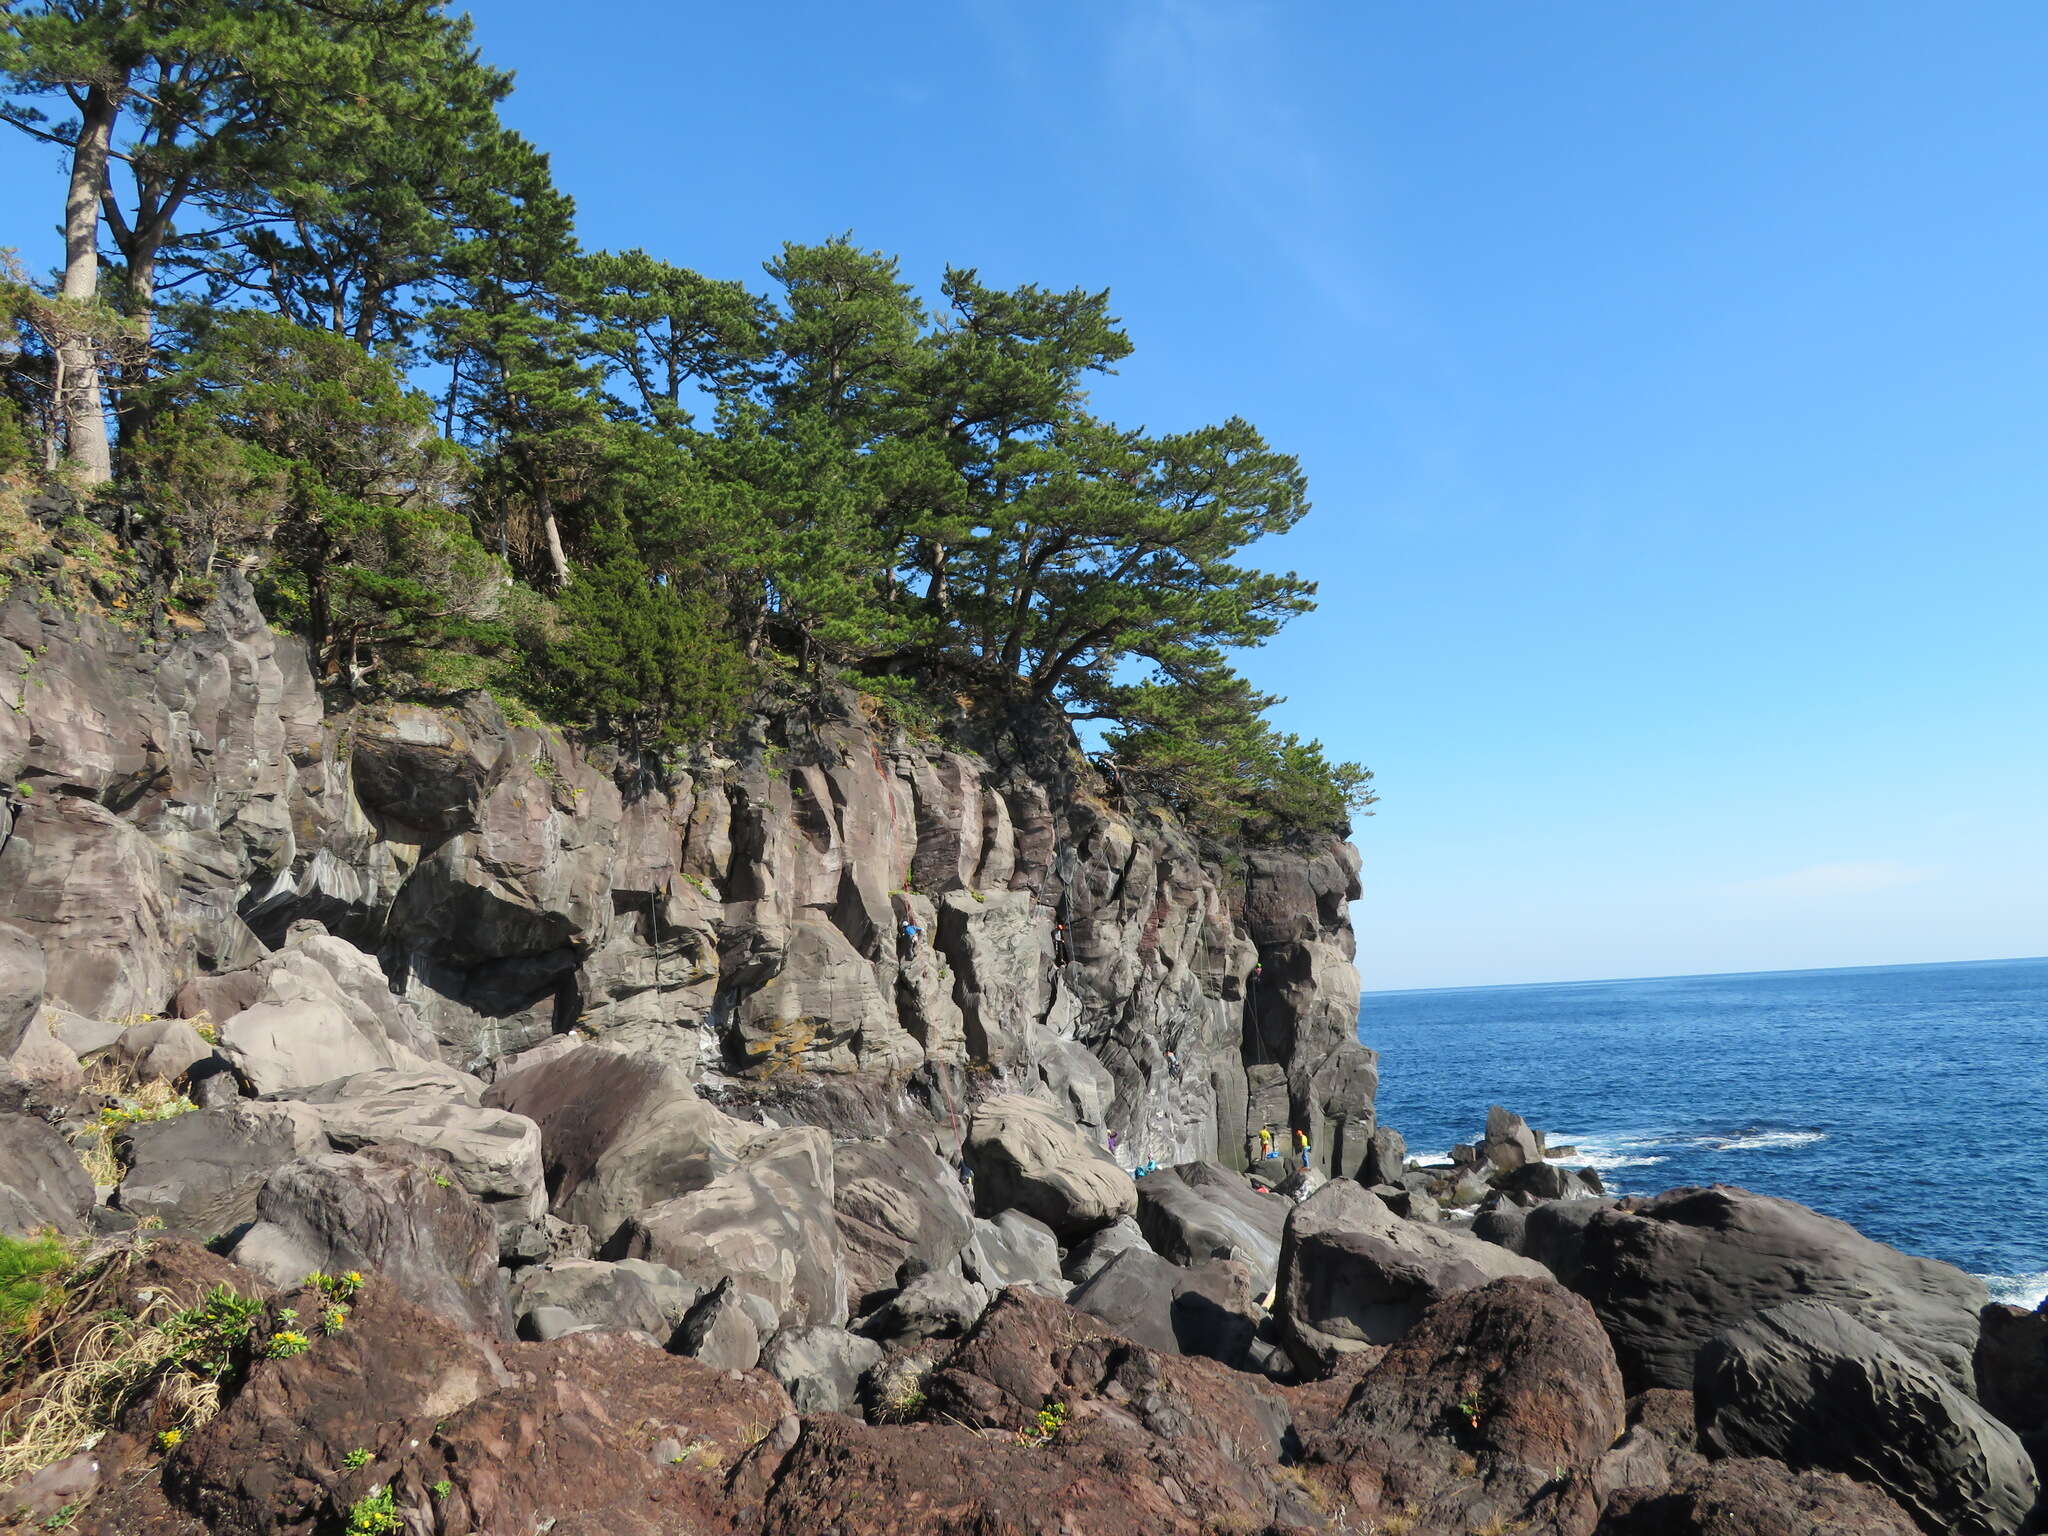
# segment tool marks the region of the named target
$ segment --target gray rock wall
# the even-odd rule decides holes
[[[1045,1094],[1119,1144],[1119,1162],[1243,1161],[1260,1124],[1307,1127],[1324,1171],[1355,1172],[1373,1128],[1374,1057],[1354,1042],[1358,981],[1345,902],[1357,893],[1357,853],[1334,838],[1255,852],[1225,871],[1167,815],[1114,805],[1068,743],[991,743],[983,754],[907,739],[845,708],[757,723],[739,762],[699,756],[663,786],[639,785],[546,731],[510,723],[490,698],[324,708],[298,645],[267,627],[244,586],[232,579],[203,622],[132,627],[10,599],[0,613],[0,917],[41,947],[49,1003],[100,1019],[161,1012],[193,978],[253,963],[308,918],[375,957],[429,1046],[451,1064],[476,1071],[574,1028],[714,1088],[771,1097],[838,1078],[883,1085],[920,1078],[928,1105],[956,1124],[991,1090]]]

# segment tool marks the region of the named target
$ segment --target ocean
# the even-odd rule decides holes
[[[1995,1299],[2035,1306],[2048,1291],[2048,959],[1371,993],[1364,995],[1359,1038],[1380,1053],[1379,1118],[1405,1135],[1412,1156],[1433,1160],[1480,1134],[1488,1104],[1501,1103],[1580,1154],[1566,1163],[1597,1167],[1611,1190],[1640,1195],[1682,1185],[1726,1183],[1804,1203],[1908,1252],[1943,1260],[1984,1277]]]

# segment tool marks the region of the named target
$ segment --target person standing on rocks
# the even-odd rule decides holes
[[[1056,967],[1063,968],[1069,963],[1069,949],[1067,932],[1065,924],[1057,924],[1054,931],[1053,941],[1054,945],[1054,958]]]
[[[906,919],[902,925],[901,932],[909,958],[915,958],[919,939],[921,935],[921,929],[914,921]]]
[[[1273,1131],[1270,1125],[1263,1125],[1259,1131],[1260,1143],[1260,1160],[1269,1160],[1275,1156]]]
[[[1305,1130],[1296,1128],[1293,1134],[1301,1168],[1306,1171],[1310,1167],[1311,1147],[1309,1138]]]

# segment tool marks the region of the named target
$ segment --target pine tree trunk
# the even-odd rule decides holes
[[[66,264],[60,292],[65,299],[90,303],[98,297],[98,242],[101,192],[105,184],[112,133],[120,109],[117,93],[96,85],[87,93],[79,136],[75,144],[65,211]],[[112,478],[111,453],[95,337],[67,333],[58,349],[66,386],[62,410],[71,457],[88,485],[101,485]]]

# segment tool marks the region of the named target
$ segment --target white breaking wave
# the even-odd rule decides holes
[[[1978,1275],[1986,1285],[1992,1301],[2034,1309],[2048,1298],[2048,1271],[2016,1275]]]
[[[1817,1131],[1760,1131],[1739,1133],[1733,1136],[1704,1138],[1703,1144],[1719,1151],[1770,1150],[1795,1148],[1809,1145],[1826,1139],[1826,1133]]]
[[[1559,1134],[1549,1136],[1548,1140],[1556,1145],[1575,1149],[1569,1155],[1553,1158],[1568,1168],[1590,1167],[1602,1173],[1628,1168],[1656,1165],[1667,1160],[1665,1156],[1648,1150],[1658,1144],[1657,1137],[1637,1136],[1609,1138],[1597,1137],[1582,1138]]]

